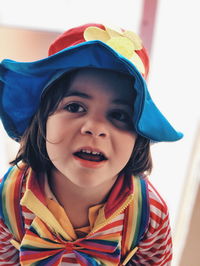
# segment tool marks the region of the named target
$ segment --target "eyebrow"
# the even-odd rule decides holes
[[[76,96],[87,99],[93,99],[93,97],[85,93],[77,91],[71,91],[70,93],[70,91],[66,93],[65,96],[65,97]],[[126,106],[131,107],[133,106],[132,103],[131,103],[128,101],[124,99],[116,99],[112,101],[115,104],[125,105]]]
[[[83,98],[90,99],[91,99],[93,98],[89,95],[85,93],[77,91],[71,91],[70,93],[70,91],[66,93],[65,96],[65,97],[76,96]]]

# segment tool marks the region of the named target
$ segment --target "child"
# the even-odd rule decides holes
[[[100,24],[87,24],[67,31],[57,38],[49,50],[49,58],[29,63],[21,63],[7,60],[2,61],[0,68],[0,89],[1,101],[0,110],[2,122],[9,136],[20,142],[20,149],[12,167],[8,171],[1,182],[0,229],[0,265],[170,265],[172,247],[167,206],[148,180],[148,175],[151,171],[152,165],[150,150],[150,142],[175,141],[182,138],[182,134],[174,130],[155,105],[149,94],[145,80],[148,73],[148,57],[139,37],[131,31],[114,30]]]

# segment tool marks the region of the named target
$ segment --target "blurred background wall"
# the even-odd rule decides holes
[[[200,243],[200,210],[199,206],[200,194],[199,190],[200,170],[200,136],[199,123],[200,117],[199,98],[199,69],[200,55],[199,51],[200,41],[198,27],[200,20],[200,5],[198,0],[175,0],[161,1],[151,0],[98,1],[84,0],[30,1],[20,0],[16,1],[8,0],[0,0],[0,60],[7,58],[22,61],[30,61],[39,59],[47,56],[47,49],[52,40],[61,32],[69,28],[83,23],[94,22],[106,23],[123,27],[134,31],[142,36],[149,51],[151,59],[151,68],[148,80],[149,89],[153,98],[159,107],[173,125],[185,134],[184,139],[176,143],[169,143],[153,144],[152,149],[154,164],[154,169],[150,178],[152,182],[166,201],[169,207],[174,243],[174,266],[198,266],[200,259],[199,247]],[[8,138],[0,124],[0,169],[1,177],[7,169],[9,160],[13,159],[19,146]]]

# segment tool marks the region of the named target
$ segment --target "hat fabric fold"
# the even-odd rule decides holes
[[[152,141],[175,141],[181,139],[183,134],[174,129],[156,106],[151,97],[144,78],[148,73],[148,63],[147,56],[144,49],[132,51],[132,47],[140,48],[140,40],[136,38],[134,42],[134,35],[125,31],[118,32],[109,30],[104,25],[98,24],[88,24],[83,26],[72,29],[57,38],[50,48],[50,56],[40,60],[32,62],[18,62],[7,59],[3,60],[0,65],[0,116],[6,131],[10,137],[18,141],[20,140],[31,121],[39,106],[41,94],[49,84],[65,73],[76,69],[89,67],[103,69],[112,70],[133,76],[135,80],[133,89],[135,89],[137,94],[134,105],[134,112],[133,121],[136,132]],[[93,30],[96,34],[98,27],[106,32],[100,33],[106,36],[108,35],[108,43],[98,40],[94,40],[84,41],[84,32],[89,29],[89,38],[92,39]],[[65,47],[66,38],[69,41]],[[128,55],[128,59],[123,54]]]

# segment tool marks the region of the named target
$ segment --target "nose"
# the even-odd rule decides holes
[[[108,136],[108,130],[105,122],[103,121],[99,121],[96,119],[88,119],[82,126],[81,130],[81,134],[86,135],[90,135],[94,137],[100,137],[104,138]]]

